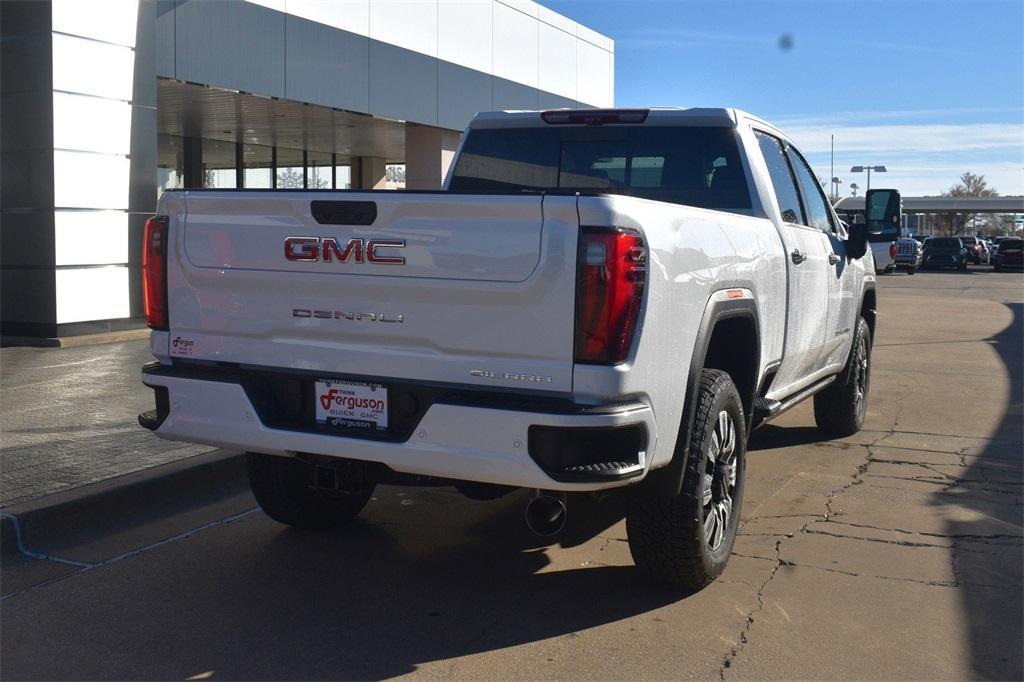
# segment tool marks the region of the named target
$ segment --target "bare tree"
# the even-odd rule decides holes
[[[996,197],[1000,194],[993,188],[989,187],[983,175],[966,172],[960,176],[960,182],[943,192],[941,196],[957,198],[974,197]],[[961,234],[964,229],[974,216],[974,214],[958,214],[954,215],[936,215],[936,226],[940,234],[950,236]]]

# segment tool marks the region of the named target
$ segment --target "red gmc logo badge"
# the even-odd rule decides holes
[[[404,265],[406,261],[404,256],[390,255],[382,255],[378,250],[385,249],[400,249],[406,246],[406,240],[373,240],[351,239],[342,248],[335,238],[303,237],[287,237],[284,243],[284,254],[286,259],[292,261],[314,262],[316,261],[345,263],[349,261],[356,263],[387,264]]]

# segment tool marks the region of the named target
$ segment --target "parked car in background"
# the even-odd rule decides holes
[[[999,272],[1005,269],[1020,269],[1024,268],[1024,239],[1011,237],[1002,240],[999,244],[992,261],[994,271]]]
[[[957,237],[934,237],[928,240],[923,252],[921,268],[954,268],[965,271],[969,257],[968,251],[961,238]]]
[[[897,270],[902,269],[906,271],[908,275],[913,275],[920,266],[922,261],[923,249],[920,243],[915,239],[911,237],[905,237],[898,240],[895,244],[895,250],[894,263]]]
[[[991,259],[995,253],[995,248],[991,241],[987,238],[981,237],[979,241],[984,250],[983,259],[983,263],[991,263]]]
[[[970,236],[962,236],[958,237],[962,242],[967,251],[967,255],[970,262],[974,264],[981,264],[987,255],[987,253],[981,243],[981,240],[976,237]]]

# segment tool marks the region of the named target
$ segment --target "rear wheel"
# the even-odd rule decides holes
[[[910,275],[914,275],[916,272],[917,268],[913,266],[911,266],[907,268],[907,274]]]
[[[629,547],[636,566],[654,580],[690,590],[700,589],[715,579],[724,569],[732,550],[739,521],[745,474],[746,421],[740,396],[729,375],[719,370],[704,370],[701,375],[697,404],[682,490],[675,497],[635,495],[628,500],[626,518]]]
[[[335,488],[330,490],[314,487],[316,471],[314,465],[293,457],[285,457],[249,452],[246,456],[250,485],[259,505],[268,516],[281,523],[303,529],[326,530],[337,528],[346,524],[356,517],[369,500],[376,484],[367,475],[367,466],[357,462],[343,462],[333,467]]]
[[[866,413],[867,401],[870,385],[870,364],[871,342],[870,330],[865,320],[861,317],[858,321],[851,350],[846,367],[834,383],[814,396],[814,414],[817,427],[833,437],[843,437],[851,435],[859,431],[863,425]]]

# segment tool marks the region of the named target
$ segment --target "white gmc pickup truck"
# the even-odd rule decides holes
[[[305,528],[335,528],[359,514],[378,483],[447,484],[478,500],[497,497],[519,486],[535,490],[525,514],[531,527],[545,535],[559,531],[565,516],[565,492],[623,489],[629,542],[636,566],[655,579],[696,590],[722,572],[734,543],[743,491],[746,441],[751,429],[812,395],[818,427],[832,437],[859,430],[865,415],[876,304],[875,277],[864,222],[847,228],[839,221],[808,164],[783,133],[762,120],[732,109],[645,109],[486,113],[474,117],[442,191],[169,191],[146,228],[143,280],[153,362],[143,367],[143,382],[155,390],[156,408],[140,415],[140,423],[162,437],[247,451],[251,485],[261,507],[277,521]],[[882,189],[873,204],[891,209],[876,220],[898,221],[898,194]]]

